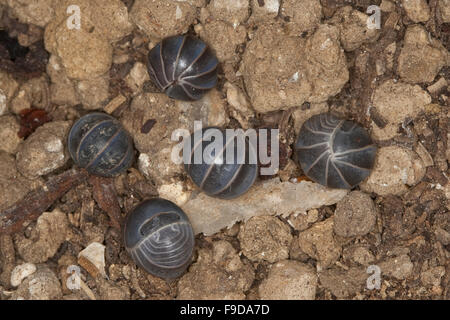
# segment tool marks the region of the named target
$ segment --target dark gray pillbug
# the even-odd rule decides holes
[[[306,175],[314,181],[331,188],[351,189],[368,177],[374,165],[377,148],[367,131],[360,125],[352,121],[341,119],[330,113],[323,113],[312,117],[305,122],[300,131],[295,147],[296,153],[302,169]]]
[[[148,272],[154,275],[162,278],[171,279],[178,277],[183,274],[190,264],[195,244],[194,233],[188,218],[184,212],[175,204],[165,199],[157,198],[155,199],[146,200],[138,205],[127,217],[124,227],[124,240],[126,249],[136,264]]]
[[[111,177],[116,176],[125,171],[131,166],[134,159],[134,151],[132,139],[128,133],[123,127],[118,120],[109,115],[103,113],[95,112],[86,115],[77,120],[70,130],[68,137],[68,146],[71,157],[78,166],[85,169],[92,174],[105,177]]]
[[[248,140],[241,136],[229,137],[226,136],[226,131],[219,128],[211,127],[202,129],[202,139],[196,141],[194,132],[186,143],[190,143],[191,154],[187,156],[190,162],[184,164],[186,171],[197,186],[208,195],[223,199],[230,199],[238,197],[247,192],[254,183],[258,175],[258,170],[256,149]],[[222,141],[219,150],[212,149],[211,152],[205,152],[212,144],[215,141],[214,134],[221,136]],[[198,149],[202,154],[202,158],[197,161],[195,154]],[[241,145],[245,145],[245,150],[239,150],[239,146],[238,139],[243,139]],[[230,152],[231,161],[227,161],[227,156]]]
[[[215,87],[217,83],[217,70],[218,60],[206,44],[202,40],[186,35],[181,36],[173,36],[164,39],[151,50],[148,55],[148,69],[150,77],[159,89],[167,94],[170,98],[189,101],[200,99],[209,90]]]

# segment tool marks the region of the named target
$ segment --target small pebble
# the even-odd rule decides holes
[[[26,263],[19,265],[14,268],[11,274],[11,286],[16,287],[20,285],[24,279],[25,279],[31,275],[36,272],[36,265],[35,265],[31,263]]]
[[[98,274],[99,274],[105,277],[106,276],[105,265],[105,246],[97,242],[93,242],[78,254],[78,263],[87,271],[91,274],[92,277],[96,278]]]
[[[363,236],[372,230],[376,221],[376,208],[370,196],[365,193],[358,191],[353,191],[337,203],[334,221],[334,230],[337,235],[345,237]]]

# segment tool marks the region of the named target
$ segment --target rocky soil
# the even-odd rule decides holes
[[[77,118],[95,109],[117,117],[133,137],[137,161],[131,169],[113,180],[123,217],[144,198],[159,196],[176,202],[189,215],[197,235],[194,261],[181,278],[167,282],[138,269],[124,250],[119,230],[115,229],[95,194],[95,184],[90,180],[70,190],[35,221],[26,223],[23,231],[10,235],[0,234],[0,299],[422,299],[450,299],[450,119],[450,0],[233,0],[19,0],[0,0],[0,210],[7,208],[52,177],[74,167],[65,145],[69,128]],[[170,162],[173,130],[180,128],[192,130],[194,119],[206,124],[234,128],[280,128],[281,169],[276,176],[262,177],[247,195],[232,201],[219,201],[199,193],[180,166]],[[305,179],[292,154],[292,147],[301,124],[311,116],[329,110],[365,125],[380,148],[373,174],[354,191],[330,190]],[[164,37],[188,32],[201,38],[210,45],[220,60],[219,85],[198,102],[172,101],[151,83],[146,67],[146,54]],[[380,29],[367,28],[367,9],[371,4],[380,7]],[[68,28],[77,24],[68,6],[80,8],[80,28]],[[78,270],[81,278],[75,289],[72,282]]]

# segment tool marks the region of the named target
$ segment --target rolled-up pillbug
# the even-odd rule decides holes
[[[157,87],[164,92],[171,98],[179,100],[191,101],[200,99],[209,90],[215,87],[217,83],[217,70],[218,60],[205,43],[201,40],[187,35],[182,36],[173,36],[164,39],[151,50],[148,55],[148,69],[150,77]]]
[[[227,137],[226,131],[215,127],[202,128],[202,135],[198,135],[194,132],[185,142],[190,144],[190,155],[186,156],[183,154],[185,160],[189,158],[188,163],[184,163],[185,170],[197,186],[208,195],[223,199],[230,199],[238,197],[247,192],[254,183],[258,175],[258,170],[256,149],[246,138],[241,135],[237,135],[232,137]],[[220,136],[222,141],[218,149],[212,148],[215,141],[214,135]],[[196,156],[196,152],[201,156],[199,160]],[[241,144],[238,143],[238,139],[243,139]],[[245,145],[245,150],[241,150],[242,145]],[[227,161],[227,154],[231,159]],[[195,137],[200,136],[200,139]]]
[[[300,131],[295,147],[296,152],[300,165],[306,176],[314,181],[331,188],[351,189],[368,177],[374,165],[377,148],[367,131],[360,125],[352,121],[341,119],[330,113],[323,113],[314,116],[307,120],[303,125]]]
[[[176,278],[183,274],[190,264],[195,244],[194,233],[188,218],[184,212],[176,205],[170,201],[159,198],[146,200],[140,204],[128,214],[124,227],[124,241],[126,249],[135,263],[146,271],[154,275],[162,278],[171,279]]]
[[[134,159],[134,151],[132,139],[128,133],[123,127],[118,120],[109,115],[103,113],[95,112],[86,115],[77,120],[70,130],[68,137],[68,146],[71,157],[78,166],[85,169],[92,174],[105,177],[111,177],[116,176],[125,171],[131,166]]]

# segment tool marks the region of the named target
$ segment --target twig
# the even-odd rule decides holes
[[[298,108],[293,107],[283,111],[283,112],[282,116],[279,122],[279,128],[281,135],[286,136],[288,135],[289,125],[289,121],[292,115],[296,110]]]
[[[146,298],[146,294],[145,293],[139,285],[139,281],[137,277],[137,270],[133,267],[131,267],[131,281],[134,288],[141,298],[144,299]]]
[[[94,199],[97,203],[100,208],[107,213],[111,220],[111,225],[117,229],[121,231],[121,211],[117,197],[117,195],[113,180],[114,179],[100,177],[96,176],[91,176],[89,180],[90,183],[93,187],[93,195]]]
[[[5,210],[0,212],[0,233],[5,233],[10,234],[18,231],[23,228],[23,223],[28,220],[35,220],[58,199],[72,188],[80,184],[87,179],[88,175],[87,171],[72,169],[50,179],[44,186],[29,192],[24,198]]]
[[[95,295],[92,290],[88,287],[86,283],[80,279],[80,287],[89,298],[91,300],[97,300]]]
[[[395,28],[397,26],[400,16],[396,11],[390,13],[384,25],[378,40],[372,44],[366,49],[369,53],[369,56],[367,66],[367,70],[359,79],[362,83],[358,83],[363,89],[357,100],[357,104],[364,107],[364,112],[359,113],[356,119],[361,123],[367,123],[368,120],[366,114],[370,107],[373,93],[377,85],[383,82],[383,78],[390,78],[394,75],[397,68],[396,64],[398,60],[398,55],[394,61],[394,66],[392,70],[392,74],[386,74],[382,77],[378,77],[376,70],[376,62],[379,57],[382,57],[384,52],[388,45],[395,42],[398,32]],[[400,50],[396,49],[399,55]]]

